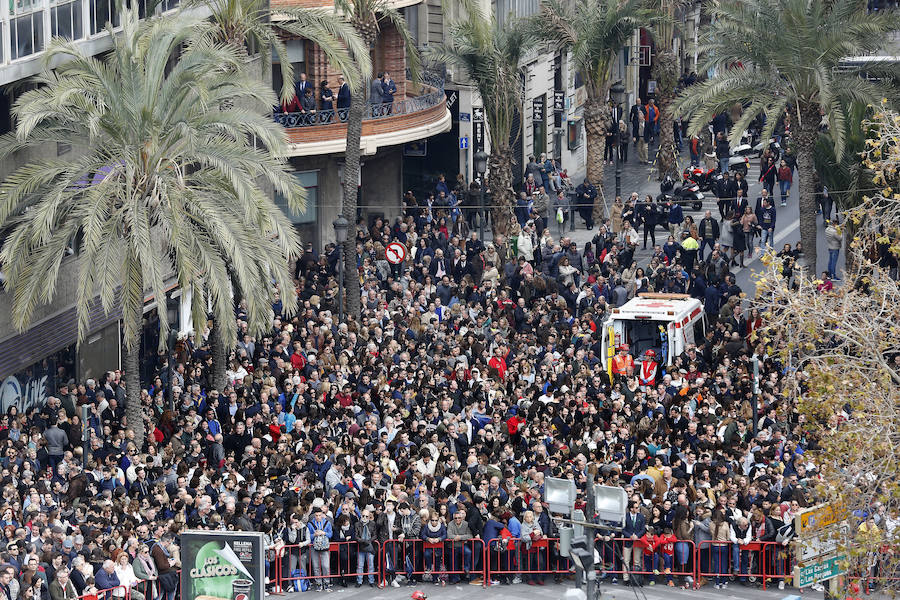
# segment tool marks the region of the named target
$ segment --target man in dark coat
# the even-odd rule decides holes
[[[397,92],[397,88],[395,83],[391,78],[389,72],[385,71],[383,75],[381,83],[382,85],[382,101],[389,106],[385,107],[390,114],[392,108],[391,106],[394,100],[394,96]]]
[[[704,256],[706,246],[709,246],[710,252],[714,249],[716,242],[720,235],[720,228],[719,223],[716,219],[712,217],[711,211],[707,210],[704,217],[699,224],[698,230],[701,240],[698,256],[701,262],[705,262]]]
[[[584,219],[587,230],[592,230],[593,226],[593,210],[595,198],[597,197],[597,190],[587,177],[576,189],[576,203],[580,216]]]
[[[340,111],[349,109],[351,102],[351,94],[350,89],[343,76],[338,76],[339,87],[337,97],[337,109]]]
[[[377,114],[380,106],[384,102],[383,95],[383,88],[382,81],[383,73],[378,73],[377,77],[372,80],[370,86],[369,102],[372,106],[373,115]]]

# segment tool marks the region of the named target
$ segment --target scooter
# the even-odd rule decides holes
[[[737,155],[732,152],[732,154],[728,159],[728,168],[730,173],[741,173],[745,178],[749,169],[750,161],[749,156]]]
[[[699,187],[696,183],[689,181],[684,182],[677,185],[674,179],[668,174],[660,184],[661,193],[657,198],[658,202],[672,201],[682,206],[688,206],[693,210],[698,211],[702,209],[704,196]]]
[[[781,146],[774,138],[770,138],[767,143],[758,138],[758,133],[752,133],[744,131],[741,138],[741,143],[732,149],[732,156],[754,157],[758,158],[761,157],[766,148],[770,149],[775,157],[776,163],[780,158],[781,150]]]

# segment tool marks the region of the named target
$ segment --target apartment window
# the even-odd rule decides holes
[[[289,208],[284,198],[280,194],[276,193],[275,198],[275,203],[287,216],[290,221],[295,225],[315,223],[317,214],[318,175],[318,171],[295,172],[294,175],[306,190],[307,197],[306,202],[306,210],[300,213],[292,213]]]
[[[419,29],[418,4],[403,8],[403,15],[410,33],[412,39],[417,47],[419,46]]]
[[[177,8],[180,4],[180,0],[162,0],[161,5],[163,13],[173,9]]]
[[[506,22],[510,18],[515,19],[529,17],[538,13],[540,8],[539,0],[492,0],[492,8],[499,27],[504,27]]]
[[[285,45],[288,61],[292,64],[295,84],[300,78],[300,74],[306,72],[305,51],[304,40],[286,40]],[[280,64],[281,57],[273,52],[273,66],[272,70],[273,90],[278,94],[280,94],[283,82]],[[313,82],[314,90],[317,86],[317,82]]]
[[[107,23],[111,23],[116,28],[120,25],[120,16],[116,4],[116,0],[90,0],[90,34],[95,35],[104,31]]]
[[[12,60],[28,56],[43,50],[44,42],[43,17],[43,11],[37,9],[40,5],[37,0],[17,0],[11,6],[13,14],[9,24]]]
[[[72,2],[58,3],[51,7],[51,35],[65,38],[71,40],[76,40],[82,38],[83,34],[82,15],[81,4],[80,0]]]

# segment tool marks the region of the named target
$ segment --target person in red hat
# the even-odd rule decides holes
[[[647,386],[652,387],[655,385],[658,375],[658,364],[656,361],[656,351],[649,349],[644,353],[644,357],[640,364],[638,376],[640,386]]]
[[[631,367],[632,371],[634,370],[634,362],[633,358],[629,353],[629,344],[621,344],[618,348],[618,354],[613,358],[612,371],[614,376],[624,377],[628,375],[628,367]]]

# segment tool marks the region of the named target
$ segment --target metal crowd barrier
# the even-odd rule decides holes
[[[328,574],[321,573],[316,576],[313,561],[317,558],[313,555],[319,551],[314,550],[311,544],[306,546],[292,545],[283,546],[277,553],[270,572],[270,580],[274,580],[279,590],[284,592],[286,587],[303,589],[301,582],[327,584],[339,583],[343,578],[345,583],[351,578],[355,580],[361,576],[366,583],[370,576],[377,582],[383,582],[383,571],[380,559],[382,553],[381,545],[375,540],[370,541],[372,549],[371,570],[368,566],[369,560],[364,557],[362,573],[358,571],[360,541],[354,540],[341,542],[331,542],[327,551]]]

